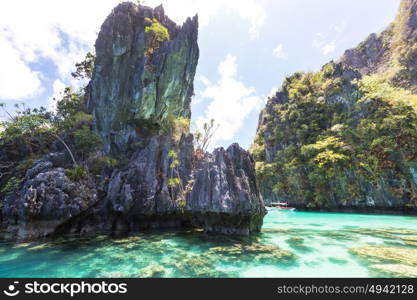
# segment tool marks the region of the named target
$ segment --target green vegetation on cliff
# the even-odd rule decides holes
[[[314,208],[371,207],[404,209],[417,206],[417,63],[417,1],[403,0],[401,4],[399,13],[394,22],[380,34],[372,34],[355,48],[346,51],[339,62],[326,64],[319,72],[313,73],[298,72],[284,81],[282,89],[271,98],[261,115],[257,134],[251,150],[255,158],[257,175],[260,188],[267,201],[285,200],[294,205]]]
[[[0,122],[0,172],[0,199],[19,188],[27,170],[33,165],[34,161],[51,152],[60,149],[69,156],[74,168],[68,170],[69,177],[76,178],[86,177],[87,166],[78,166],[78,163],[89,164],[90,157],[101,144],[101,139],[92,129],[92,117],[87,111],[85,101],[85,88],[75,91],[68,87],[64,90],[61,98],[56,101],[56,111],[52,112],[43,107],[34,109],[28,108],[23,104],[15,105],[14,113],[9,112],[6,106],[2,103],[1,107],[9,116],[8,120]],[[82,79],[91,77],[94,60],[94,56],[89,52],[84,61],[76,65],[77,71],[72,74],[74,78]]]
[[[259,129],[251,150],[256,162],[256,169],[259,183],[267,200],[286,200],[302,206],[314,207],[354,206],[362,202],[374,206],[375,197],[387,197],[394,206],[404,206],[415,205],[417,198],[417,191],[412,172],[417,160],[417,115],[414,108],[417,96],[406,90],[395,87],[374,77],[364,77],[350,68],[341,64],[329,63],[316,73],[298,73],[286,79],[280,92],[270,100],[261,117]]]
[[[408,89],[417,93],[417,66],[416,62],[417,44],[417,19],[416,15],[417,7],[417,2],[414,0],[403,0],[401,3],[399,13],[393,22],[381,34],[372,34],[355,48],[347,50],[341,59],[343,63],[357,69],[364,75],[373,75],[377,74],[379,78],[394,86]]]
[[[145,35],[148,40],[148,48],[145,53],[148,57],[152,57],[152,56],[158,48],[159,49],[160,45],[165,42],[169,40],[170,40],[170,35],[168,29],[164,26],[155,18],[151,19],[149,18],[145,18],[145,25],[146,23],[145,31]]]

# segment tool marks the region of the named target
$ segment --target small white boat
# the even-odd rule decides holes
[[[280,202],[278,203],[271,203],[271,207],[275,208],[279,210],[286,211],[295,211],[296,209],[292,207],[290,207],[289,208],[288,203],[284,203]]]

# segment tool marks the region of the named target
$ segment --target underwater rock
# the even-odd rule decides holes
[[[393,277],[394,276],[404,278],[404,277],[411,278],[416,278],[417,276],[417,267],[403,264],[376,264],[378,265],[373,265],[369,266],[370,269],[384,274],[389,277]]]
[[[413,235],[417,234],[417,230],[403,229],[374,229],[361,228],[357,229],[353,229],[349,231],[351,232],[369,236],[392,240],[408,240],[408,242],[412,242],[415,241]]]
[[[49,248],[53,248],[54,245],[51,243],[41,243],[43,244],[38,244],[34,246],[30,247],[27,248],[27,250],[31,251],[35,251],[44,250]]]
[[[100,276],[100,277],[105,278],[130,278],[131,276],[127,273],[120,271],[112,271],[110,272],[103,272]]]
[[[417,242],[417,236],[405,236],[404,238],[404,236],[400,238],[404,241],[408,241]]]
[[[305,245],[304,243],[304,239],[302,238],[296,237],[292,237],[286,240],[286,241],[289,246],[293,249],[299,252],[309,252],[314,251],[314,249]]]
[[[417,236],[408,236],[404,237],[405,236],[401,237],[401,239],[404,243],[405,244],[411,246],[417,247]]]
[[[162,266],[158,264],[153,264],[141,269],[138,274],[140,278],[156,278],[163,277],[166,273],[166,269]]]
[[[198,254],[186,255],[181,259],[177,260],[175,266],[177,271],[184,276],[194,278],[206,278],[221,277],[225,277],[225,274],[216,270],[214,259],[202,254]]]
[[[350,251],[354,254],[359,256],[365,259],[375,262],[390,262],[402,264],[409,265],[417,266],[417,249],[413,249],[397,247],[375,246],[362,246],[360,247],[351,248]]]
[[[136,244],[141,242],[142,237],[138,236],[130,236],[128,237],[116,239],[113,239],[112,242],[118,244]]]
[[[263,228],[262,231],[264,233],[270,233],[285,234],[296,233],[296,230],[293,230],[281,228]]]
[[[269,253],[263,253],[255,256],[255,260],[261,263],[268,264],[289,264],[294,262],[296,258],[295,254],[290,251],[286,250],[278,249],[280,250],[274,250],[273,252]]]
[[[333,257],[329,257],[328,260],[330,262],[334,264],[341,265],[347,264],[348,262],[347,260],[340,258]]]
[[[208,252],[210,256],[213,255],[221,255],[225,259],[229,261],[238,260],[243,260],[250,261],[255,260],[261,263],[273,263],[271,264],[288,263],[293,262],[296,258],[295,254],[290,251],[284,250],[275,245],[268,245],[255,243],[250,245],[242,244],[237,244],[230,246],[216,247],[210,248]]]
[[[414,246],[417,247],[417,241],[406,241],[408,240],[404,241],[405,244],[410,246]]]
[[[286,241],[289,245],[293,246],[297,246],[305,244],[304,243],[304,239],[302,238],[297,237],[293,237],[286,240]]]
[[[358,237],[357,237],[350,232],[340,231],[335,231],[331,230],[333,231],[324,231],[319,234],[322,236],[329,237],[329,238],[340,241],[349,241],[358,240]]]
[[[270,253],[274,251],[279,250],[279,247],[275,245],[271,245],[259,244],[255,243],[257,244],[235,244],[230,246],[214,247],[213,247],[209,249],[209,253],[220,254],[224,255],[237,256],[244,254],[247,255],[255,255],[265,253]]]

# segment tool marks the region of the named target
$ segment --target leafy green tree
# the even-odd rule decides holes
[[[102,140],[100,136],[96,133],[92,131],[88,125],[84,125],[79,129],[78,129],[73,132],[74,138],[74,142],[77,149],[81,154],[83,158],[86,158],[88,153],[89,153],[98,149],[102,144]]]
[[[76,63],[76,71],[71,74],[75,79],[81,79],[79,80],[86,79],[91,79],[93,74],[95,59],[95,55],[90,52],[88,52],[85,57],[84,61],[80,62],[81,63]]]

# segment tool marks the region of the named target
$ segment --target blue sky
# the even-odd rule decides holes
[[[149,0],[144,3],[152,7],[162,3],[168,16],[180,24],[188,16],[198,13],[200,20],[199,42],[201,54],[195,81],[195,96],[192,106],[194,127],[200,126],[204,121],[214,118],[220,125],[211,146],[227,146],[237,141],[245,148],[249,147],[255,133],[259,113],[271,91],[278,89],[285,77],[296,71],[314,71],[330,60],[337,60],[346,49],[354,47],[371,33],[383,30],[394,18],[399,5],[399,0],[243,0],[239,1],[223,0]],[[24,102],[29,106],[47,106],[53,108],[52,97],[60,94],[66,85],[77,85],[70,76],[74,63],[81,60],[86,52],[92,49],[99,27],[118,0],[73,0],[13,1],[0,1],[0,101],[12,106],[15,102]]]

